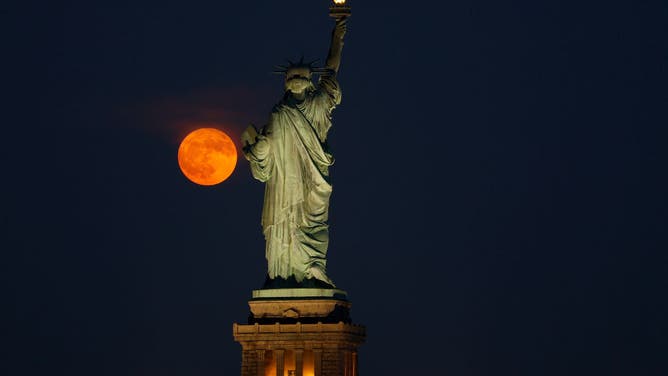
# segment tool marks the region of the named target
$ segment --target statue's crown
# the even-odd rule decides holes
[[[298,62],[294,62],[286,58],[288,65],[276,65],[273,73],[278,74],[286,74],[289,70],[301,68],[302,69],[308,69],[312,73],[320,74],[331,73],[331,69],[326,68],[322,67],[319,67],[315,64],[319,61],[317,59],[309,62],[305,62],[303,55]]]

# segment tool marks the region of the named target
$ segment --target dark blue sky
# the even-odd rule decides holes
[[[667,200],[668,6],[665,2],[481,1],[354,1],[339,78],[345,94],[335,113],[329,144],[335,156],[328,273],[353,301],[353,320],[368,327],[368,340],[359,353],[362,375],[665,375],[668,371],[668,277]],[[187,2],[57,1],[0,7],[2,42],[2,106],[1,263],[7,349],[0,356],[2,375],[238,375],[241,347],[232,340],[231,323],[246,321],[251,290],[261,286],[266,268],[260,222],[263,185],[252,179],[246,160],[241,159],[231,179],[215,187],[197,187],[183,177],[175,160],[179,141],[191,128],[214,123],[237,139],[248,123],[265,124],[271,107],[282,96],[282,79],[269,73],[286,58],[326,58],[331,26],[327,1],[194,1]]]

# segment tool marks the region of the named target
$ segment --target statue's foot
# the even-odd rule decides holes
[[[321,268],[315,267],[311,267],[307,273],[307,278],[314,278],[321,281],[326,283],[332,286],[332,288],[336,287],[334,283],[325,273]]]

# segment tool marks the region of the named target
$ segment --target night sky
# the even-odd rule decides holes
[[[353,302],[353,321],[367,326],[368,340],[360,349],[361,375],[668,375],[668,4],[664,1],[378,1],[353,1],[339,79],[343,90],[343,103],[335,110],[329,143],[334,156],[328,273]],[[260,222],[264,185],[253,179],[243,156],[230,179],[214,187],[195,186],[182,175],[175,158],[180,140],[190,131],[204,125],[222,128],[236,140],[250,122],[262,126],[283,92],[282,77],[270,74],[274,66],[299,57],[326,59],[332,25],[326,0],[260,1],[192,1],[187,2],[57,1],[0,6],[2,114],[0,208],[0,272],[3,320],[0,372],[4,375],[132,376],[239,375],[241,347],[232,340],[232,322],[245,323],[251,290],[261,287],[267,271]]]

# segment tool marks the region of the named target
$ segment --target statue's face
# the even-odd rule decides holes
[[[298,68],[292,68],[287,71],[286,74],[285,86],[286,90],[296,94],[299,94],[303,92],[308,88],[311,83],[311,73],[309,68],[300,67]]]

